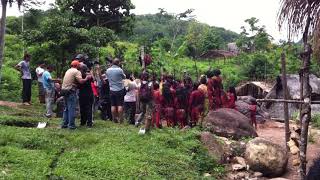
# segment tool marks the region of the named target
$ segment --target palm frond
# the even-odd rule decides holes
[[[7,2],[9,3],[10,7],[11,7],[13,3],[17,3],[18,7],[19,8],[20,8],[24,1],[25,0],[8,0]]]
[[[320,0],[280,0],[281,7],[278,16],[278,24],[280,29],[286,27],[290,35],[293,36],[301,35],[304,31],[307,21],[308,17],[311,17],[311,22],[308,36],[312,38],[313,46],[316,54],[320,54],[320,52],[317,51],[320,46]]]
[[[282,0],[280,1],[281,5],[280,10],[278,16],[279,27],[282,28],[283,26],[287,26],[289,32],[293,35],[297,35],[301,33],[303,31],[306,24],[306,21],[310,13],[311,21],[310,33],[311,32],[315,32],[316,29],[319,28],[320,12],[320,0]]]

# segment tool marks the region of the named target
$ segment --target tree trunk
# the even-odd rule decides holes
[[[144,59],[145,55],[144,46],[141,46],[141,58],[143,71],[145,74],[146,70],[146,65]]]
[[[3,61],[4,57],[4,53],[5,37],[6,22],[6,18],[7,2],[9,1],[5,0],[1,0],[2,9],[2,13],[0,25],[0,83],[1,85],[1,80],[2,74],[1,76]]]
[[[288,100],[287,82],[286,69],[286,63],[285,54],[283,53],[281,54],[282,72],[282,82],[283,92],[284,100]],[[290,139],[290,132],[289,121],[288,104],[287,102],[284,102],[284,111],[285,129],[285,141],[287,152],[289,149],[287,142],[288,143]]]
[[[303,62],[303,66],[301,70],[302,76],[302,80],[303,84],[301,84],[303,87],[303,98],[305,103],[302,105],[302,109],[300,113],[301,131],[300,142],[301,140],[300,147],[300,151],[299,155],[300,159],[300,165],[299,169],[300,177],[303,180],[307,179],[306,178],[306,163],[307,165],[306,156],[307,151],[308,135],[308,130],[309,124],[311,120],[311,97],[312,89],[310,85],[309,77],[310,73],[310,68],[311,60],[310,62],[312,51],[311,46],[308,42],[308,36],[309,28],[311,21],[310,14],[309,12],[309,16],[307,19],[306,25],[303,36],[304,50],[304,51],[301,55]]]
[[[176,24],[176,29],[174,29],[173,39],[172,40],[170,50],[171,54],[174,54],[172,53],[174,44],[180,28],[180,25],[178,21],[181,19],[179,19],[177,20],[175,26]]]
[[[276,99],[256,99],[257,102],[270,102],[279,103],[283,103],[287,102],[286,103],[298,104],[302,104],[306,103],[302,100],[303,101],[299,100],[292,100]],[[311,104],[320,104],[320,101],[311,101]]]
[[[193,60],[194,60],[194,64],[196,71],[196,81],[198,81],[199,75],[199,73],[197,65],[197,61],[194,57]]]

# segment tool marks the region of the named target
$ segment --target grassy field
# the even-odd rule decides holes
[[[183,132],[177,129],[166,128],[158,130],[154,130],[148,135],[142,136],[138,134],[138,129],[125,124],[121,125],[106,121],[96,120],[94,128],[90,129],[86,128],[79,128],[74,131],[59,129],[60,119],[54,119],[50,120],[48,128],[42,129],[33,128],[39,121],[47,121],[42,116],[43,109],[38,104],[32,107],[16,108],[0,107],[0,179],[198,179],[203,178],[203,173],[210,173],[215,176],[209,178],[214,179],[223,174],[224,168],[220,166],[208,156],[207,152],[202,146],[199,140],[199,129],[194,129]]]

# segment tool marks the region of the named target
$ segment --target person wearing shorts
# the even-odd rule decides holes
[[[125,92],[124,85],[123,81],[125,77],[125,75],[123,71],[120,67],[120,60],[116,58],[116,59],[113,60],[113,65],[109,68],[107,69],[106,74],[107,78],[109,82],[110,89],[110,93],[111,109],[113,121],[122,123],[123,121],[123,108]]]

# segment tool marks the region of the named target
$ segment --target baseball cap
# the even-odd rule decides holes
[[[74,60],[71,62],[71,66],[77,66],[81,63],[79,61],[75,60]]]

